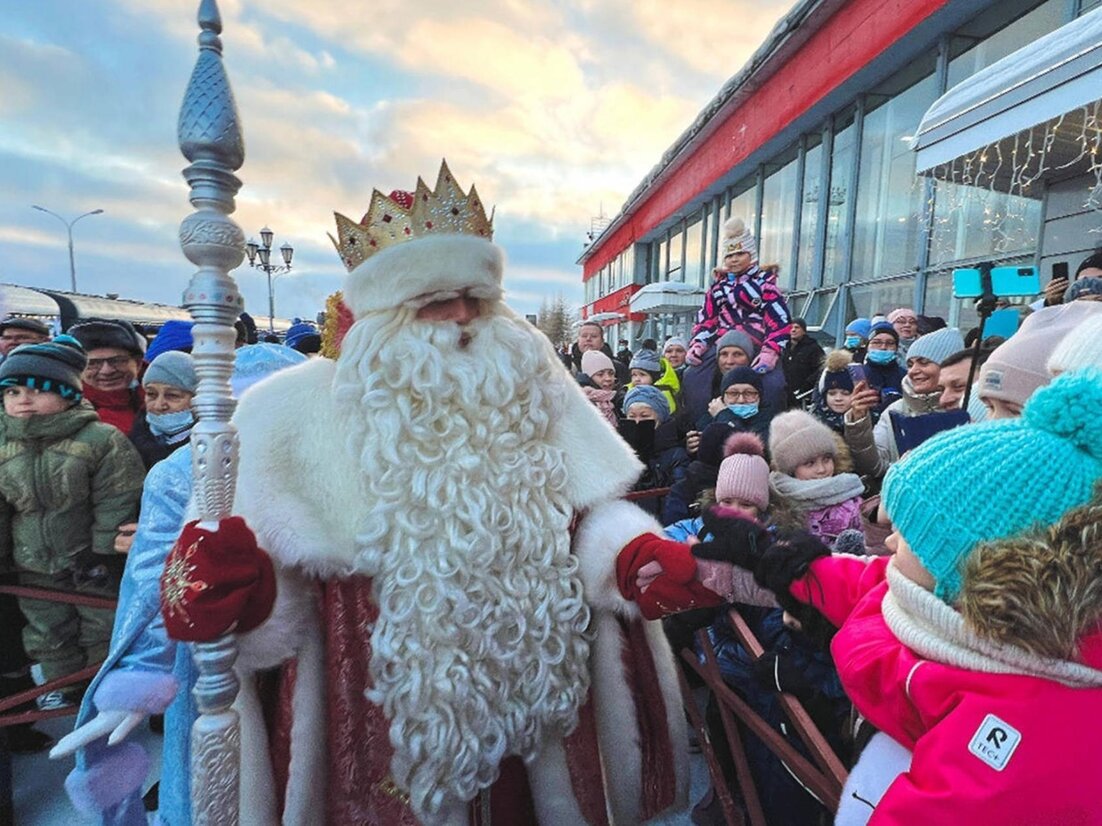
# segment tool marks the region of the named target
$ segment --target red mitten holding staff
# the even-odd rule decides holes
[[[167,559],[161,581],[161,606],[167,632],[173,639],[192,642],[207,642],[231,632],[242,633],[254,629],[267,619],[271,612],[276,594],[274,570],[270,558],[257,544],[255,536],[241,517],[230,517],[219,522],[214,532],[199,527],[200,522],[192,521],[186,525]]]

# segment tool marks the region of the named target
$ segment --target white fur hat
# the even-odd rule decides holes
[[[744,220],[740,217],[730,217],[723,226],[720,247],[720,259],[737,252],[745,252],[750,254],[752,261],[758,261],[758,252],[755,239],[746,226]]]
[[[370,313],[394,309],[413,299],[431,294],[468,292],[475,297],[499,301],[503,294],[502,281],[504,254],[500,248],[482,237],[458,234],[442,234],[423,237],[391,246],[375,254],[354,269],[347,278],[343,291],[344,301],[357,319]]]
[[[1054,375],[1089,366],[1102,367],[1102,310],[1080,323],[1066,334],[1047,362],[1047,369]]]

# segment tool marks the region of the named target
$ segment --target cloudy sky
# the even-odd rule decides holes
[[[508,251],[507,299],[520,312],[535,312],[542,298],[561,294],[574,305],[581,301],[579,257],[584,234],[601,208],[610,216],[722,83],[745,63],[792,0],[471,0],[461,3],[436,0],[221,0],[225,59],[241,116],[247,152],[235,217],[249,236],[266,224],[295,248],[294,271],[276,280],[276,314],[312,316],[341,282],[343,269],[327,237],[334,210],[359,219],[373,190],[412,189],[419,174],[432,184],[442,156],[462,185],[476,183],[485,203],[496,205],[495,238]],[[8,0],[0,43],[0,282],[69,289],[65,227],[30,206],[37,203],[70,218],[99,207],[105,214],[84,218],[74,228],[79,291],[177,304],[192,271],[176,242],[179,222],[190,213],[175,132],[179,104],[196,55],[196,0]],[[251,312],[266,314],[265,276],[245,266],[235,272]]]

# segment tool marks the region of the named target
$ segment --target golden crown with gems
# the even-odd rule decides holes
[[[492,241],[494,216],[487,217],[474,185],[465,194],[452,175],[446,161],[442,160],[435,188],[430,190],[419,176],[414,193],[396,191],[384,196],[378,189],[373,191],[368,210],[359,224],[336,212],[337,237],[329,236],[349,272],[381,250],[412,240],[434,234],[460,234],[478,236]]]

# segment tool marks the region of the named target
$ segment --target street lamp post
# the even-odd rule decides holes
[[[63,223],[66,227],[68,235],[68,247],[70,264],[71,286],[71,290],[74,294],[77,292],[73,238],[72,231],[73,225],[83,218],[92,215],[102,214],[104,209],[96,209],[85,213],[69,221],[56,213],[46,208],[36,205],[32,205],[33,209],[40,211],[53,216]]]
[[[250,239],[246,245],[246,253],[250,267],[262,269],[267,275],[268,283],[269,313],[269,332],[274,334],[274,299],[273,276],[291,271],[293,249],[288,243],[284,243],[279,249],[284,265],[271,265],[271,259],[272,245],[274,234],[272,230],[266,226],[260,230],[261,244],[258,245],[254,239]]]

